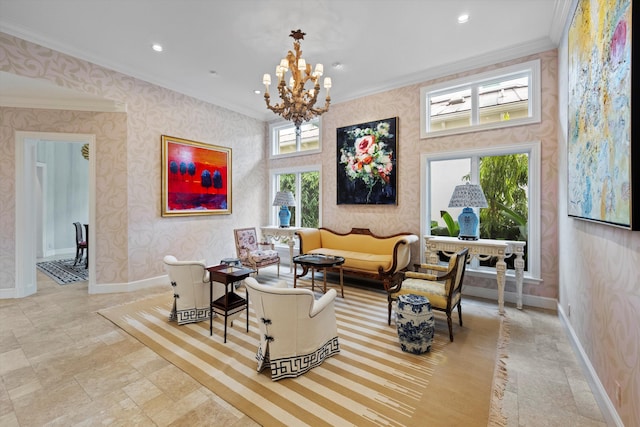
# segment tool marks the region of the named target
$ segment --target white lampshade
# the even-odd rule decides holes
[[[271,83],[271,78],[270,74],[264,74],[263,77],[263,84],[267,86],[269,86]]]
[[[449,202],[449,207],[471,207],[486,208],[488,205],[484,194],[479,184],[471,184],[467,182],[466,184],[456,186]]]
[[[278,191],[273,201],[272,206],[295,206],[296,204],[295,199],[292,193],[288,191]]]
[[[299,71],[303,71],[306,70],[306,60],[302,58],[301,57],[298,61],[298,69]]]

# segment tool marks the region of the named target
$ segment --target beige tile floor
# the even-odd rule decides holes
[[[38,293],[27,298],[0,301],[0,426],[82,426],[105,425],[170,426],[256,426],[252,420],[105,319],[96,313],[99,309],[168,290],[160,287],[124,294],[88,295],[86,282],[60,286],[38,271]],[[505,413],[508,417],[508,426],[605,426],[603,418],[556,315],[549,311],[529,309],[520,311],[507,307],[510,320],[509,377],[504,400]]]

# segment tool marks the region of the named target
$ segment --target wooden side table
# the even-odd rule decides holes
[[[210,336],[212,336],[213,326],[213,314],[216,313],[224,317],[224,343],[226,343],[227,331],[227,320],[229,316],[240,312],[246,309],[247,313],[246,327],[247,333],[249,328],[248,302],[248,293],[246,299],[235,293],[233,284],[246,278],[256,270],[240,267],[225,265],[224,264],[215,266],[207,267],[210,277],[210,295],[213,295],[213,281],[225,284],[225,293],[222,297],[210,302],[210,308],[211,312],[210,321]]]

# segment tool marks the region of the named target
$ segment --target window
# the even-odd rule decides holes
[[[448,203],[455,186],[467,182],[480,183],[486,196],[489,207],[481,209],[473,208],[480,220],[480,237],[485,238],[526,241],[525,254],[525,271],[528,277],[540,278],[540,235],[539,231],[540,205],[540,164],[539,143],[535,142],[493,149],[482,149],[432,155],[426,154],[422,156],[423,181],[423,206],[422,215],[424,227],[423,234],[436,235],[454,235],[454,230],[461,208],[449,208]],[[495,265],[495,260],[481,261],[474,260],[469,269],[483,271]],[[507,260],[508,269],[513,269],[513,259]]]
[[[540,61],[536,60],[472,76],[427,87],[421,88],[421,138],[440,136],[540,122]]]
[[[272,195],[269,201],[272,201],[277,191],[292,191],[297,205],[289,208],[292,215],[290,221],[291,226],[316,228],[320,227],[321,222],[320,219],[320,166],[295,169],[294,171],[290,169],[272,172],[273,180]],[[278,224],[278,215],[279,207],[272,207],[271,214],[271,224]]]
[[[272,157],[286,156],[304,154],[308,154],[320,151],[321,147],[320,140],[320,118],[301,124],[301,138],[297,141],[295,125],[290,122],[283,122],[270,125],[270,132],[272,144]]]

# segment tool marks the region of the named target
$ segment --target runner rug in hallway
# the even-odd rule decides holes
[[[39,262],[36,264],[37,268],[53,279],[59,284],[61,285],[88,280],[88,269],[86,269],[84,261],[78,263],[74,266],[74,259],[63,259],[65,260],[60,260]]]
[[[507,340],[503,316],[499,316],[495,305],[469,301],[463,303],[463,327],[455,326],[453,343],[449,341],[446,317],[436,312],[436,333],[431,352],[419,356],[401,352],[394,323],[388,327],[386,294],[347,286],[344,298],[335,298],[340,352],[302,376],[273,382],[268,368],[257,374],[255,354],[258,344],[258,330],[254,313],[250,309],[250,328],[247,334],[244,314],[235,321],[227,336],[227,344],[222,343],[223,323],[219,317],[214,320],[214,334],[210,337],[208,321],[180,326],[168,320],[173,297],[170,293],[103,310],[100,313],[260,424],[266,426],[287,425],[336,426],[351,425],[414,426],[418,425],[441,426],[459,425],[472,426],[502,425],[504,421],[499,404],[506,377],[501,356]]]

